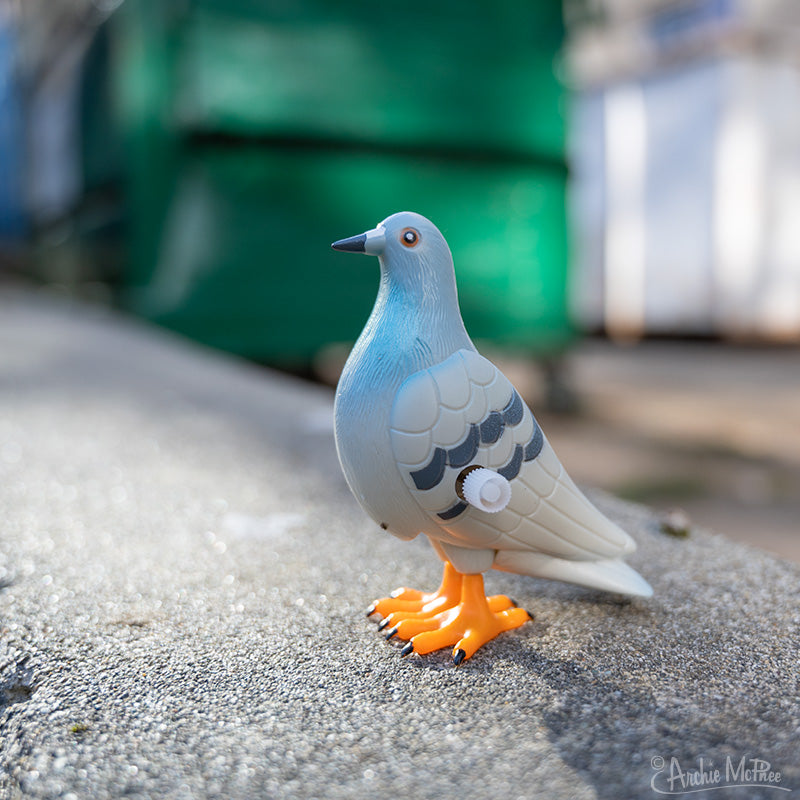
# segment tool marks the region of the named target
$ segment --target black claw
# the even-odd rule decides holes
[[[514,599],[513,598],[509,598],[510,601],[513,607],[519,607],[519,606],[518,602]]]
[[[387,632],[385,637],[387,641],[390,640],[397,634],[398,630],[398,626],[395,626]]]
[[[405,657],[409,655],[413,652],[414,648],[412,642],[408,642],[402,649],[400,652],[400,657]]]
[[[462,649],[458,649],[454,655],[453,660],[455,666],[459,666],[462,663],[466,656],[466,652]]]
[[[530,612],[526,610],[524,611],[528,614],[530,621],[533,621],[535,619],[533,614]]]
[[[373,603],[368,609],[365,616],[369,617],[376,612],[377,604],[378,603]]]
[[[378,626],[378,631],[382,631],[383,630],[389,625],[390,621],[390,617],[387,616],[387,617],[380,622]]]

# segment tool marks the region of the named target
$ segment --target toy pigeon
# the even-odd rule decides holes
[[[335,431],[337,451],[346,480],[362,508],[385,530],[408,541],[424,532],[445,565],[440,589],[427,593],[405,588],[375,602],[368,614],[380,613],[387,636],[409,640],[400,654],[430,652],[451,646],[456,666],[501,632],[522,626],[531,616],[505,596],[485,597],[482,572],[493,569],[558,580],[629,595],[651,596],[651,587],[620,558],[636,549],[633,540],[587,500],[568,476],[532,414],[506,377],[476,350],[465,329],[459,310],[452,256],[443,235],[429,220],[415,213],[401,212],[388,217],[371,231],[333,243],[333,249],[378,256],[381,271],[379,292],[372,312],[344,367],[335,396]]]

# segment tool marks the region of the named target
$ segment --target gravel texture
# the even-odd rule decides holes
[[[486,577],[489,591],[507,593],[535,614],[535,622],[499,637],[456,670],[446,652],[403,660],[363,614],[370,601],[400,584],[434,588],[441,568],[427,543],[394,541],[365,518],[343,483],[333,447],[330,392],[224,357],[121,317],[8,290],[0,299],[0,795],[4,798],[472,798],[648,798],[669,790],[669,767],[721,769],[755,758],[770,762],[781,781],[736,789],[710,779],[711,798],[783,797],[776,787],[800,792],[799,568],[697,529],[686,540],[665,535],[649,510],[595,494],[597,504],[622,524],[640,544],[630,561],[655,588],[654,598],[630,602],[569,586],[496,573]]]

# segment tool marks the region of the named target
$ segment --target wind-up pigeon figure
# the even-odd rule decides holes
[[[485,597],[482,572],[493,569],[558,580],[629,595],[651,596],[651,587],[620,558],[636,549],[633,540],[587,500],[568,476],[532,414],[506,377],[476,350],[465,329],[458,304],[452,255],[443,236],[429,220],[415,213],[401,211],[365,233],[333,243],[333,249],[378,256],[381,271],[379,291],[373,311],[347,361],[335,395],[335,430],[337,451],[348,484],[361,506],[386,531],[409,540],[424,532],[445,564],[440,588],[430,594],[404,588],[374,603],[368,614],[379,613],[388,636],[409,640],[400,654],[430,652],[451,646],[456,666],[500,632],[522,626],[531,616],[505,596]]]

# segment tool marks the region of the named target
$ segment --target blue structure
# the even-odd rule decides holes
[[[23,159],[22,112],[19,87],[15,66],[16,35],[12,20],[6,15],[0,14],[0,239],[17,239],[25,233],[25,219],[23,199]]]

